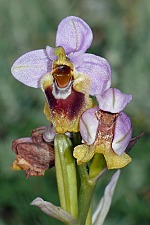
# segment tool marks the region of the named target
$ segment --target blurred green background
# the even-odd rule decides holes
[[[43,114],[44,97],[41,90],[27,87],[15,80],[11,74],[10,69],[14,61],[23,54],[31,50],[44,48],[48,45],[55,46],[55,35],[58,23],[66,16],[73,15],[83,18],[92,28],[94,35],[92,47],[87,51],[107,58],[112,68],[112,86],[119,88],[124,92],[133,95],[133,100],[126,109],[127,113],[131,116],[133,127],[133,132],[136,136],[145,130],[145,134],[134,148],[131,153],[133,160],[131,164],[122,170],[121,178],[118,183],[113,201],[112,207],[105,222],[105,225],[146,225],[150,224],[150,129],[150,77],[149,73],[150,69],[150,31],[149,27],[150,21],[150,0],[144,0],[50,0],[0,0],[0,116],[1,120],[0,125],[0,225],[52,225],[61,224],[45,215],[38,209],[29,205],[34,198],[38,196],[59,205],[57,194],[55,175],[55,170],[48,171],[44,177],[32,177],[26,180],[24,172],[12,172],[10,168],[15,156],[11,150],[11,142],[16,138],[30,136],[31,130],[39,126],[47,125],[48,123]],[[102,194],[103,189],[110,179],[112,171],[98,184],[94,198],[94,207]]]

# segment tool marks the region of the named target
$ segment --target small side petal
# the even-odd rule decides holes
[[[68,54],[72,52],[76,52],[81,51],[85,52],[90,46],[92,42],[93,36],[91,28],[89,27],[87,23],[86,23],[81,19],[77,17],[73,16],[69,16],[62,20],[59,25],[58,28],[56,36],[56,46],[62,46],[65,50],[66,54]]]
[[[83,57],[84,59],[84,60],[80,65],[80,66],[76,68],[78,71],[88,75],[91,79],[92,84],[91,87],[90,91],[90,95],[95,95],[100,94],[100,95],[109,88],[110,88],[111,82],[111,71],[110,66],[106,59],[103,58],[92,54],[85,53]]]
[[[46,50],[47,56],[51,59],[49,60],[53,60],[52,61],[57,59],[59,57],[55,55],[54,52],[54,48],[50,47],[51,46],[46,46]]]
[[[37,50],[29,52],[23,55],[16,60],[11,69],[11,71],[14,77],[21,82],[26,85],[32,87],[36,88],[40,88],[40,78],[45,74],[50,71],[51,71],[52,66],[52,62],[48,57],[46,50],[40,49],[42,50]]]
[[[122,112],[122,114],[121,112],[117,118],[114,133],[114,138],[112,143],[112,147],[114,151],[117,155],[121,155],[124,152],[128,145],[131,139],[132,135],[132,128],[130,119],[126,114]]]
[[[98,119],[96,117],[95,113],[98,109],[98,107],[94,107],[94,108],[89,109],[83,113],[80,119],[80,132],[82,137],[84,141],[85,142],[89,145],[90,145],[95,141],[98,125]]]
[[[100,95],[100,94],[96,96],[97,100],[99,104],[99,107],[101,110],[113,113],[116,113],[121,112],[132,99],[132,95],[128,95],[123,93],[119,90],[115,88],[110,88],[106,91],[105,91],[103,95]]]

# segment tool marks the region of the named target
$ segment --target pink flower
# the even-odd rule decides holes
[[[85,53],[88,48],[89,48],[91,44],[93,39],[93,35],[90,27],[81,19],[77,17],[73,16],[69,16],[62,20],[58,26],[56,37],[56,47],[61,46],[64,50],[66,54],[67,59],[71,61],[77,71],[84,74],[88,75],[90,77],[92,84],[90,90],[90,95],[94,95],[99,93],[103,93],[107,89],[110,87],[111,81],[111,71],[110,67],[108,63],[104,58],[97,56],[93,54]],[[46,49],[41,49],[29,52],[17,59],[13,65],[11,70],[14,77],[21,82],[28,86],[36,88],[40,88],[41,86],[40,81],[44,74],[52,72],[53,63],[57,58],[52,47],[47,46]]]
[[[125,152],[126,149],[131,139],[132,135],[132,128],[130,118],[124,113],[122,111],[125,107],[131,100],[133,96],[124,94],[119,90],[114,88],[110,88],[102,95],[96,95],[99,107],[98,106],[87,110],[83,114],[80,120],[80,132],[82,137],[85,144],[75,147],[74,154],[78,161],[80,163],[84,162],[84,155],[86,155],[86,160],[90,160],[96,152],[104,155],[107,165],[108,169],[116,168],[120,168],[128,164],[132,160]],[[81,158],[80,150],[81,148],[82,154],[82,158]]]
[[[46,98],[46,103],[44,111],[47,118],[54,126],[54,128],[57,133],[74,132],[79,132],[79,119],[83,112],[92,107],[92,101],[89,97],[89,95],[95,95],[101,92],[101,94],[109,88],[111,83],[111,72],[109,64],[104,58],[91,54],[85,52],[90,46],[92,42],[93,36],[91,29],[83,20],[77,17],[71,16],[62,20],[58,26],[56,37],[56,48],[54,48],[47,46],[46,49],[42,49],[29,52],[17,59],[13,65],[11,70],[14,77],[21,82],[28,86],[36,88],[42,88]]]

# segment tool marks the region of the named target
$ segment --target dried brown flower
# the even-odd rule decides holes
[[[34,129],[31,134],[31,137],[25,138],[21,138],[14,141],[13,141],[12,145],[12,149],[16,154],[16,160],[13,162],[12,169],[17,170],[25,170],[27,178],[31,176],[43,176],[46,170],[54,166],[54,160],[55,162],[54,153],[53,142],[47,142],[43,139],[43,135],[46,129],[46,127],[41,127]]]

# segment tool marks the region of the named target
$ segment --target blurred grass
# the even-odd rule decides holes
[[[34,225],[61,224],[45,215],[36,208],[29,206],[30,203],[35,197],[40,196],[47,200],[58,204],[57,192],[54,169],[47,173],[43,178],[35,178],[25,179],[24,173],[11,171],[10,167],[15,157],[11,150],[11,144],[12,140],[30,135],[31,130],[39,126],[48,125],[43,113],[43,108],[44,96],[40,90],[27,87],[20,83],[11,76],[10,69],[14,61],[22,54],[31,50],[43,48],[47,45],[55,46],[55,35],[58,23],[65,17],[69,15],[81,16],[92,28],[94,35],[94,40],[92,46],[88,51],[105,57],[110,62],[112,69],[112,86],[119,88],[124,92],[133,94],[133,101],[127,108],[127,112],[131,117],[133,125],[134,134],[138,134],[144,130],[145,134],[131,153],[133,161],[130,165],[122,170],[122,174],[117,187],[112,207],[106,220],[105,225],[123,224],[130,225],[136,225],[140,224],[147,225],[150,223],[150,181],[149,177],[150,165],[150,159],[149,155],[150,143],[149,135],[150,129],[150,78],[149,74],[150,66],[149,62],[150,56],[150,31],[149,27],[150,19],[150,2],[147,0],[111,0],[107,1],[103,0],[72,0],[62,0],[58,1],[54,0],[20,0],[0,0],[0,119],[0,198],[0,225]],[[95,202],[101,195],[100,185],[104,186],[108,182],[108,178],[102,180],[96,189]]]

